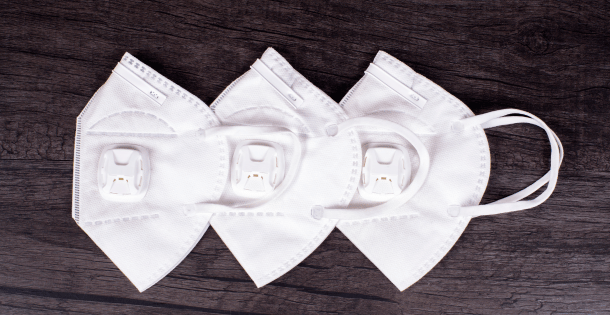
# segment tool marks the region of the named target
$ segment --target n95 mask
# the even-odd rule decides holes
[[[217,201],[225,185],[229,168],[228,146],[224,136],[201,137],[205,130],[220,125],[213,112],[199,99],[159,74],[126,52],[104,85],[98,90],[77,119],[75,147],[72,216],[77,223],[140,291],[144,291],[161,279],[182,261],[195,245],[209,226],[210,215],[188,217],[183,214],[181,204]]]
[[[561,143],[552,130],[538,118],[524,111],[508,109],[475,116],[470,109],[455,97],[388,54],[380,51],[361,79],[349,92],[340,103],[351,120],[370,118],[387,120],[408,128],[419,138],[429,153],[429,170],[423,186],[408,202],[398,205],[394,201],[396,185],[379,186],[376,191],[370,187],[371,181],[386,182],[391,179],[407,178],[423,167],[413,149],[413,143],[406,142],[394,134],[371,130],[357,129],[363,150],[363,168],[358,190],[347,209],[323,209],[325,217],[340,219],[337,226],[401,291],[416,282],[437,264],[458,239],[472,217],[516,211],[534,207],[545,201],[551,194],[555,187],[563,154]],[[490,152],[484,129],[513,123],[529,123],[545,129],[551,145],[551,169],[545,176],[520,192],[487,205],[478,205],[486,188],[490,171]],[[391,198],[386,204],[394,204],[374,214],[367,209],[375,208],[383,198]],[[522,200],[546,184],[547,188],[536,198],[526,201]],[[400,160],[410,172],[394,165]],[[412,185],[415,181],[411,179],[406,185]]]
[[[360,175],[360,143],[356,132],[348,132],[332,137],[327,136],[327,128],[331,129],[348,117],[336,103],[297,72],[274,50],[270,48],[252,65],[251,69],[231,84],[211,106],[224,126],[205,133],[206,137],[210,134],[221,133],[227,135],[231,160],[231,184],[227,184],[219,202],[210,202],[187,206],[185,211],[188,215],[214,213],[210,223],[258,287],[265,285],[292,269],[313,251],[333,229],[337,221],[332,219],[316,219],[311,216],[312,201],[334,207],[346,207],[357,188],[357,180]],[[254,158],[260,147],[243,149],[251,144],[282,151],[285,156],[283,186],[263,194],[249,196],[243,191],[247,184],[236,184],[237,178],[262,182],[257,179],[273,172],[264,162],[267,151],[259,154],[259,158]],[[250,133],[241,129],[254,127],[275,129],[267,133]],[[263,190],[264,184],[252,184],[249,191]],[[244,160],[249,165],[241,166]],[[276,166],[273,159],[271,165]]]

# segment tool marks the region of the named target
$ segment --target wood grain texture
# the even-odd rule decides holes
[[[610,2],[604,1],[392,1],[248,1],[244,0],[174,1],[0,1],[0,314],[109,314],[193,314],[345,313],[416,314],[610,314],[610,114]],[[126,50],[209,104],[269,46],[276,48],[300,72],[337,101],[356,83],[379,49],[387,51],[465,102],[477,114],[508,107],[523,109],[540,117],[558,134],[566,149],[556,193],[543,205],[528,211],[474,219],[451,251],[428,275],[404,292],[400,292],[337,230],[306,260],[283,277],[258,290],[211,228],[182,264],[152,288],[141,295],[71,219],[71,189],[75,118]],[[509,126],[487,131],[492,154],[492,174],[483,202],[493,201],[525,187],[547,171],[550,149],[542,131],[531,126]]]

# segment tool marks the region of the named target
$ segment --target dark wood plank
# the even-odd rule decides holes
[[[478,314],[567,313],[573,314],[610,313],[610,127],[607,122],[610,115],[610,5],[607,1],[561,2],[398,1],[306,1],[180,1],[164,2],[96,1],[0,1],[0,188],[0,313],[100,314],[115,313],[350,313],[429,314],[474,313]],[[154,287],[140,294],[70,218],[73,141],[76,117],[126,50],[209,103],[271,45],[316,85],[338,101],[360,77],[379,49],[389,52],[464,101],[476,114],[507,107],[524,109],[544,119],[563,141],[566,155],[555,194],[543,205],[525,212],[474,219],[450,253],[426,277],[404,292],[400,292],[337,230],[302,264],[267,286],[258,290],[211,228],[185,261]],[[532,126],[510,126],[488,131],[492,155],[492,175],[483,202],[499,199],[538,179],[548,167],[549,147],[543,133]]]

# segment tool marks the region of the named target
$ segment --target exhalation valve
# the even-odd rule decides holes
[[[365,154],[363,162],[362,177],[358,187],[359,194],[368,200],[383,201],[388,200],[400,194],[405,188],[409,184],[411,172],[411,165],[408,153],[404,147],[396,145],[378,144],[370,145]]]
[[[284,178],[285,168],[285,159],[283,149],[276,143],[265,141],[257,141],[247,140],[238,144],[233,155],[231,175],[231,181],[233,190],[237,195],[254,198],[261,197],[272,191],[281,183]]]
[[[148,152],[142,147],[134,145],[125,144],[123,145],[112,145],[104,148],[98,163],[98,188],[103,198],[108,200],[120,202],[132,202],[140,200],[145,196],[149,185],[150,171],[150,165]]]

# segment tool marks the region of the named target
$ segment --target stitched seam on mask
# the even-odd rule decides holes
[[[278,217],[283,216],[302,217],[304,216],[298,215],[293,215],[288,213],[278,212],[266,212],[244,211],[230,211],[228,212],[222,212],[216,213],[214,214],[221,217],[225,216],[240,217],[246,217],[244,216],[250,217],[257,216],[259,217],[264,216],[271,217],[276,216]]]
[[[269,106],[261,106],[259,107],[252,107],[244,108],[234,112],[226,117],[225,116],[225,120],[229,120],[229,118],[243,112],[253,110],[268,109],[276,111],[283,115],[293,119],[301,126],[297,127],[301,133],[306,134],[312,134],[312,132],[309,128],[300,118],[282,110],[278,108]]]
[[[215,113],[216,108],[219,104],[233,87],[242,79],[245,74],[249,72],[249,69],[247,72],[243,74],[235,80],[226,88],[224,90],[210,106],[210,109]]]
[[[90,221],[84,222],[85,226],[91,226],[96,225],[94,226],[105,225],[114,223],[129,222],[139,221],[141,220],[156,219],[160,217],[159,214],[153,214],[151,215],[146,215],[136,216],[117,218],[92,221]]]
[[[220,135],[216,135],[217,141],[218,150],[221,155],[219,160],[219,171],[215,182],[213,199],[216,200],[221,196],[224,187],[225,181],[227,177],[229,160],[228,151],[225,150],[226,144],[226,139]]]
[[[278,64],[293,77],[296,77],[293,86],[299,84],[303,84],[310,93],[329,108],[336,116],[339,120],[345,120],[349,118],[347,116],[338,105],[332,99],[322,91],[310,82],[302,75],[288,64],[281,55],[274,50],[271,50],[270,53]]]
[[[370,219],[358,220],[342,220],[336,225],[341,227],[355,225],[363,225],[371,223],[375,223],[387,221],[410,220],[421,216],[419,213],[410,213],[410,214],[379,217],[374,218]]]
[[[340,101],[339,105],[343,108],[344,106],[352,96],[355,91],[362,83],[367,74],[365,72],[365,74],[348,92],[344,98]]]
[[[358,186],[358,182],[360,178],[360,163],[362,160],[362,155],[361,144],[357,133],[353,130],[349,130],[348,134],[350,137],[350,145],[352,149],[352,168],[350,176],[350,180],[343,193],[342,198],[340,201],[340,206],[347,206],[350,202],[353,197]]]
[[[293,268],[300,262],[304,259],[320,245],[325,238],[323,234],[328,234],[333,229],[336,224],[331,224],[328,221],[320,230],[312,240],[296,254],[288,259],[280,266],[263,276],[256,279],[256,282],[261,282],[265,284],[272,281]]]
[[[95,97],[99,91],[103,86],[103,84],[96,92],[89,101],[81,112],[77,118],[77,122],[75,140],[74,165],[74,172],[73,176],[74,180],[73,187],[73,213],[74,219],[78,225],[80,221],[80,144],[82,133],[82,128],[81,117],[84,115],[95,98]]]
[[[109,132],[101,131],[87,131],[86,134],[89,135],[95,135],[114,136],[118,136],[139,137],[143,137],[170,138],[174,138],[178,136],[177,134],[165,133],[133,133],[117,132],[113,132],[107,131]]]
[[[181,87],[163,76],[134,57],[126,54],[122,60],[126,62],[121,64],[123,65],[132,68],[131,70],[136,73],[139,72],[150,79],[147,83],[152,84],[161,89],[167,94],[171,93],[181,97],[201,112],[203,113],[209,126],[215,126],[219,124],[217,118],[210,114],[210,110],[204,102]]]
[[[153,118],[158,120],[171,130],[172,132],[176,131],[164,120],[153,114],[147,113],[143,111],[140,111],[134,110],[132,111],[123,111],[114,113],[104,117],[100,119],[92,125],[89,127],[89,131],[95,127],[104,120],[115,116],[126,114],[138,114],[146,116],[150,116]]]

